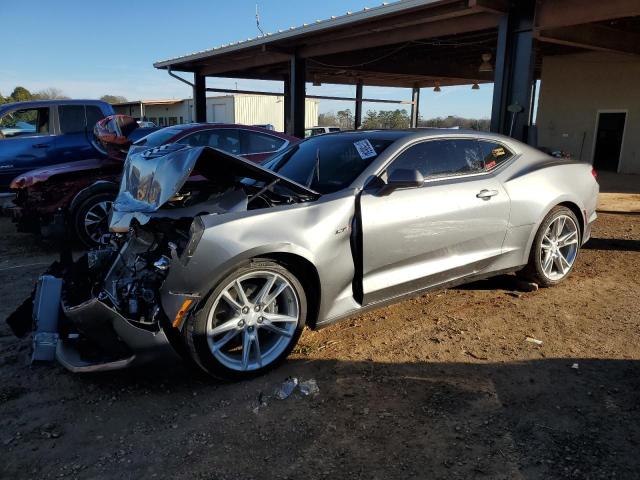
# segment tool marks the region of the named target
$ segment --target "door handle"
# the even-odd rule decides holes
[[[40,143],[42,144],[35,144],[34,143],[33,148],[49,148],[50,145],[45,143]]]
[[[492,197],[498,195],[499,192],[497,190],[493,190],[483,189],[475,196],[484,200],[488,200]]]

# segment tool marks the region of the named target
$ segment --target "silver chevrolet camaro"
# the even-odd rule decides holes
[[[552,157],[511,138],[487,133],[434,129],[397,131],[357,131],[316,136],[289,147],[261,166],[215,149],[177,145],[131,151],[126,161],[121,186],[110,220],[111,233],[103,238],[101,247],[74,261],[57,262],[39,281],[33,295],[7,320],[19,336],[27,333],[34,317],[34,347],[40,358],[52,354],[71,371],[91,371],[121,368],[169,349],[217,378],[241,379],[262,373],[283,361],[292,350],[305,326],[316,328],[411,295],[512,271],[547,288],[567,278],[596,218],[597,183],[591,165]]]

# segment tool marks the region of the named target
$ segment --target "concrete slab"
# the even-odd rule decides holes
[[[598,207],[598,211],[602,213],[636,213],[640,214],[640,175],[628,174],[620,174],[609,172],[598,172],[598,181],[600,185],[601,192],[599,196]]]

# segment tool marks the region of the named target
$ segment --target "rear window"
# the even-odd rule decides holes
[[[181,133],[181,130],[176,128],[163,128],[144,137],[136,142],[135,141],[135,145],[142,145],[152,147],[158,146],[162,145],[166,143],[173,137]]]

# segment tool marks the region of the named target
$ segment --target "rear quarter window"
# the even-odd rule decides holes
[[[98,106],[92,105],[86,105],[86,116],[87,126],[89,129],[93,129],[96,123],[100,120],[104,118],[105,116],[102,111]]]
[[[503,163],[512,158],[514,154],[506,147],[499,143],[481,140],[480,139],[479,143],[485,171],[490,171],[496,168]]]

